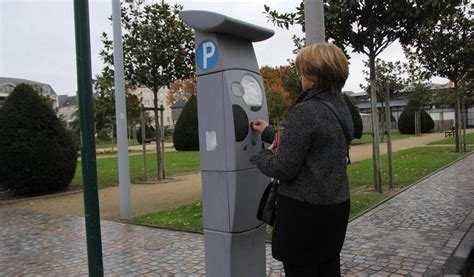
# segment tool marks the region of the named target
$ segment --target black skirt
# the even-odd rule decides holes
[[[340,253],[344,242],[350,211],[350,200],[341,203],[328,205],[317,205],[293,199],[282,195],[278,195],[278,199],[276,212],[276,216],[272,239],[272,254],[274,258],[283,262],[301,265],[324,262],[325,260],[332,259]]]

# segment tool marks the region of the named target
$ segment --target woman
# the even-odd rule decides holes
[[[295,105],[289,112],[286,124],[277,151],[274,143],[267,149],[260,152],[256,158],[257,167],[263,174],[280,180],[278,195],[275,224],[273,231],[272,252],[274,258],[283,262],[286,276],[340,276],[340,252],[344,241],[349,215],[350,206],[348,178],[346,172],[347,141],[341,124],[334,113],[322,101],[331,103],[339,113],[349,134],[353,135],[353,125],[351,115],[342,97],[341,90],[348,76],[348,62],[343,52],[333,44],[319,43],[301,49],[296,58],[296,67],[301,79],[304,92]],[[252,127],[262,135],[262,141],[273,143],[275,131],[265,120],[256,120]]]

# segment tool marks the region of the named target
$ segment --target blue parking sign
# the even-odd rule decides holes
[[[209,40],[203,40],[199,45],[197,49],[196,55],[197,63],[198,67],[203,70],[208,70],[212,69],[217,62],[219,54],[219,51],[216,45],[213,41]]]

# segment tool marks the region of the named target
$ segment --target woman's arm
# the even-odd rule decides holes
[[[271,150],[267,149],[263,150],[257,155],[256,162],[257,166],[265,175],[282,180],[289,180],[293,179],[297,176],[306,156],[306,154],[311,144],[311,136],[314,129],[314,121],[305,105],[297,105],[290,111],[277,153],[274,154]],[[265,132],[274,134],[270,128],[267,132],[268,126],[262,136],[263,141]]]
[[[270,125],[266,127],[262,133],[261,138],[262,141],[267,143],[272,144],[274,140],[276,131],[273,126]]]

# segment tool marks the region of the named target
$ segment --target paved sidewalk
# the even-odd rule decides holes
[[[474,190],[473,173],[474,153],[457,163],[421,182],[350,223],[342,257],[342,273],[347,276],[404,276],[439,275],[442,265],[457,245],[470,224],[474,221]],[[36,275],[55,276],[68,276],[87,275],[87,267],[84,219],[80,217],[71,217],[54,215],[0,206],[0,276]],[[201,276],[205,274],[204,265],[203,235],[130,225],[107,221],[102,221],[102,232],[104,255],[105,276]],[[270,255],[270,246],[267,244],[267,275],[279,276],[282,270],[279,262],[272,259]]]

